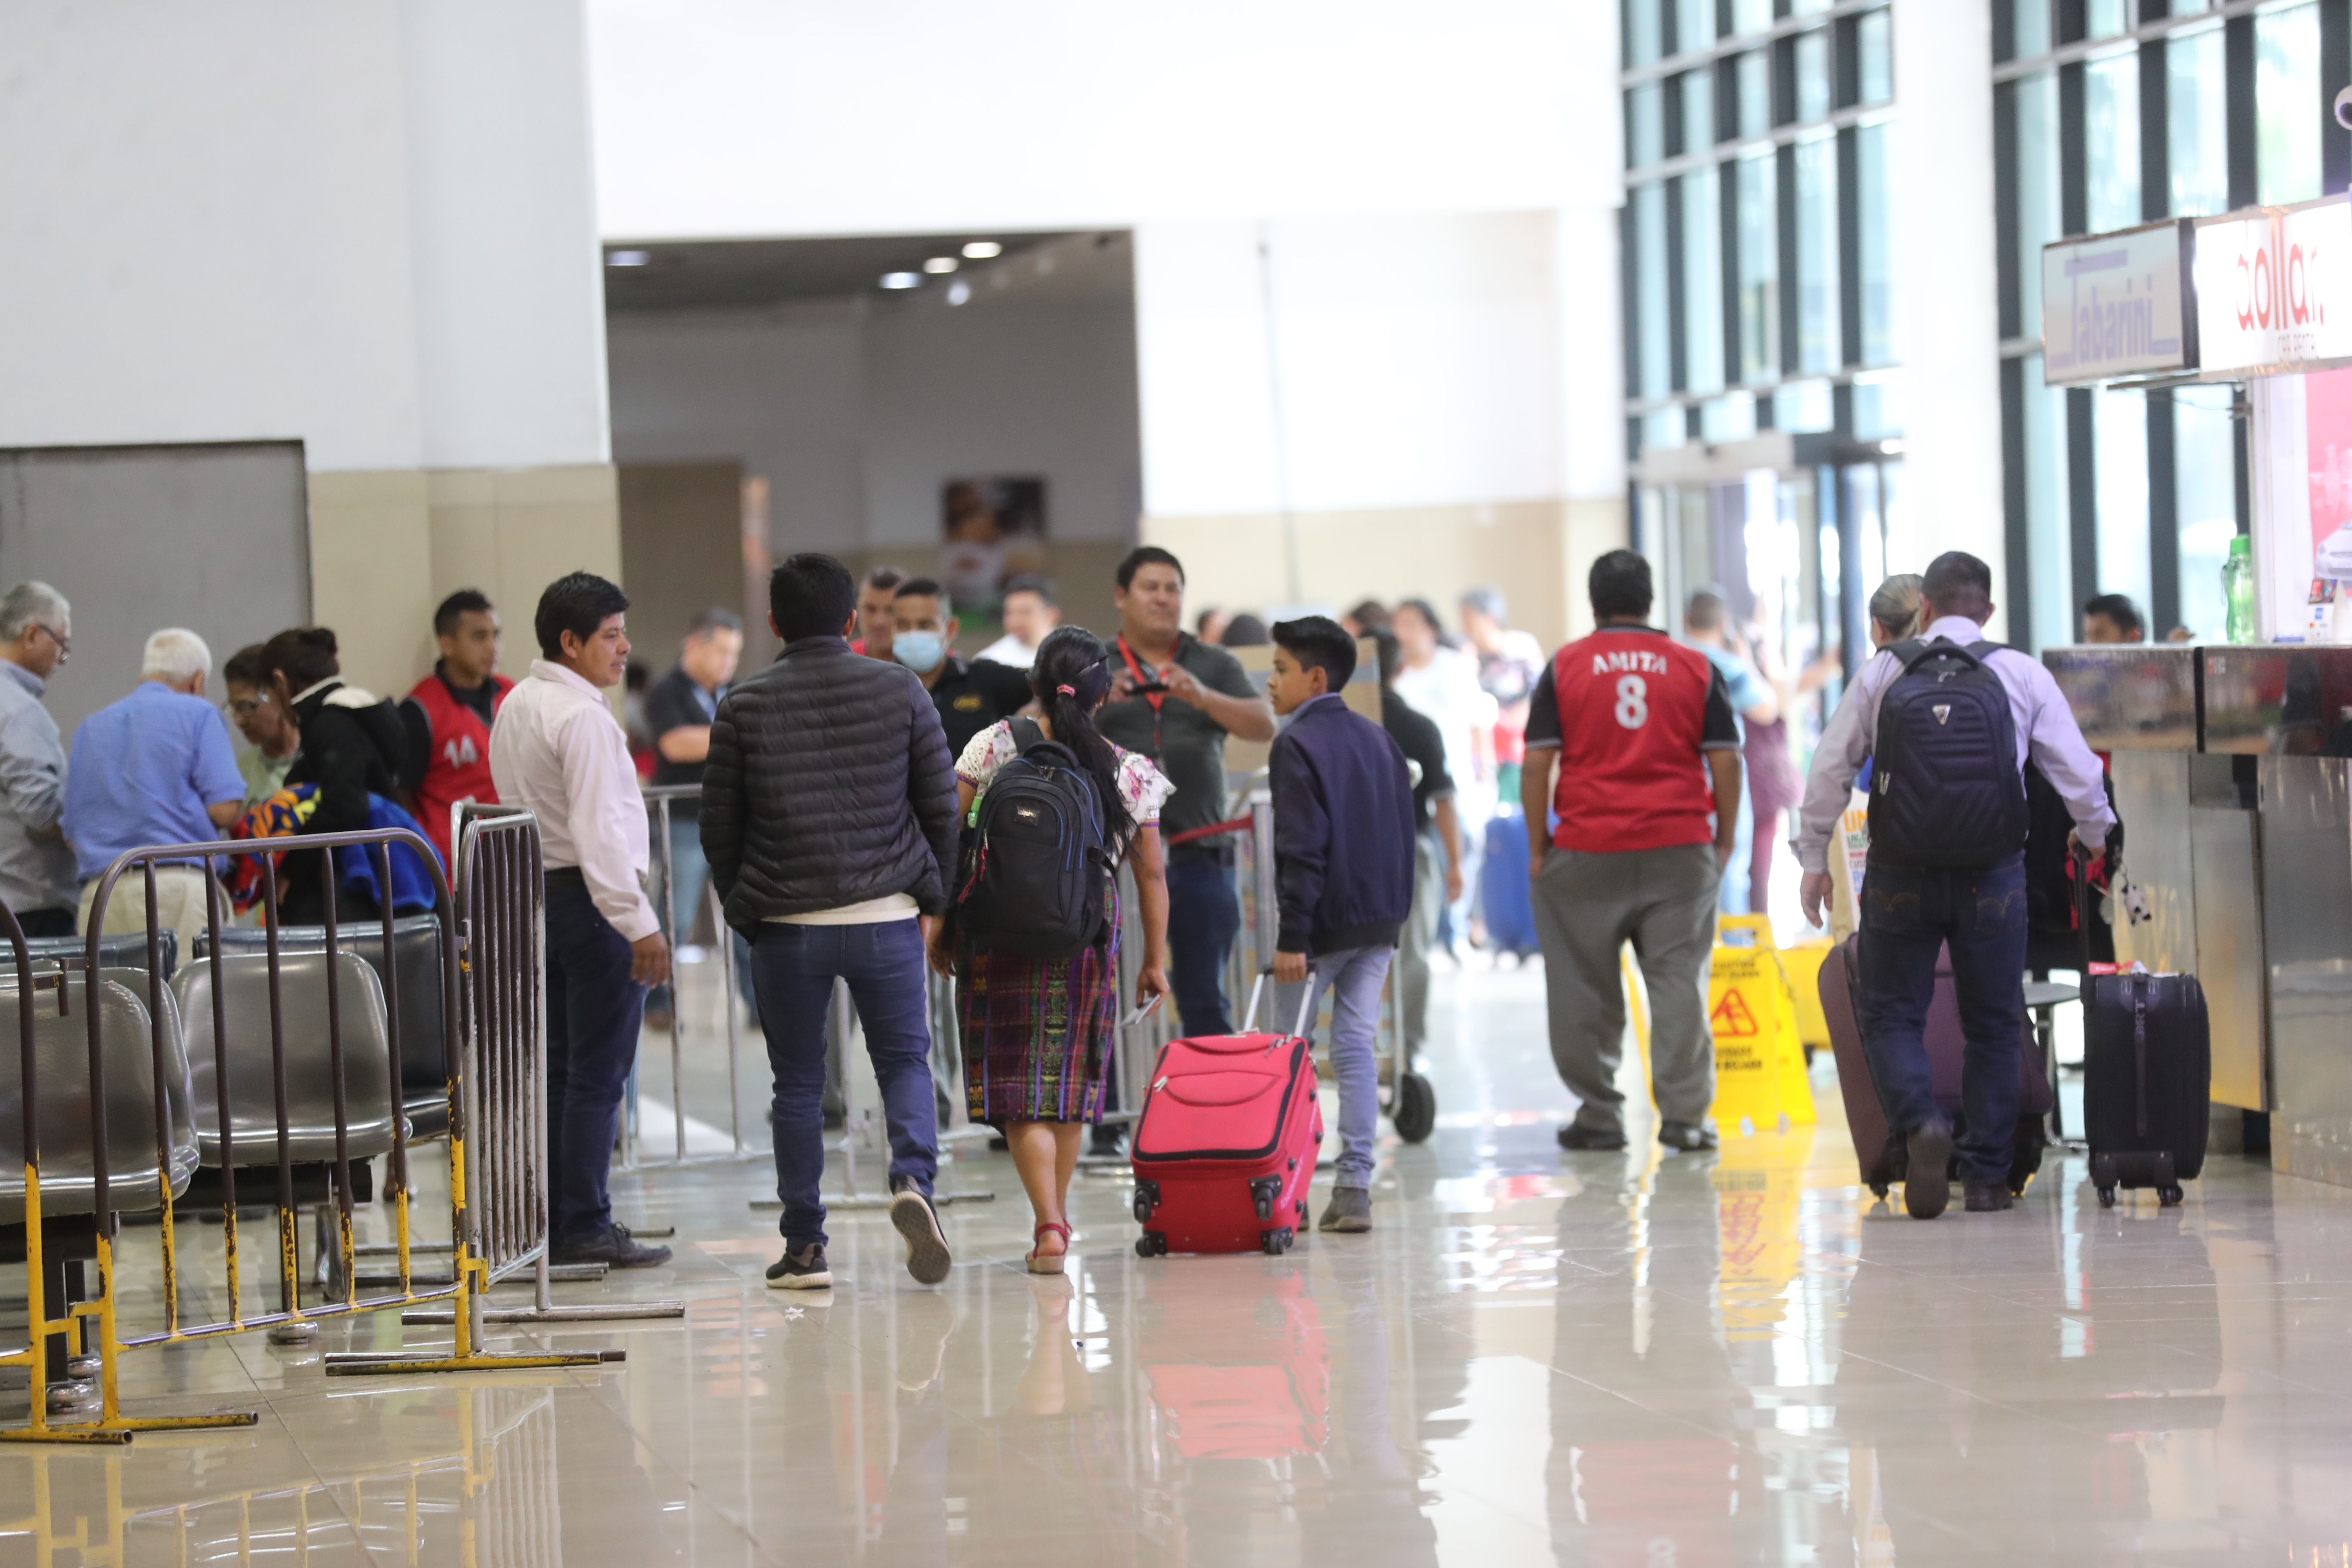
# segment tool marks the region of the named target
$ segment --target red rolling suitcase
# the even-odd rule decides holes
[[[1136,1250],[1146,1258],[1174,1252],[1286,1252],[1307,1220],[1309,1188],[1323,1130],[1306,1007],[1291,1035],[1250,1032],[1265,976],[1260,975],[1240,1035],[1173,1039],[1163,1047],[1154,1066],[1133,1140],[1134,1213],[1144,1227]]]
[[[1820,968],[1818,986],[1838,1068],[1841,1094],[1864,1182],[1879,1198],[1906,1177],[1904,1147],[1888,1140],[1885,1117],[1862,1050],[1862,1035],[1853,1001],[1860,991],[1857,937],[1849,937]],[[1937,1104],[1958,1123],[1962,1108],[1961,1076],[1966,1043],[1959,1019],[1949,954],[1939,953],[1934,993],[1924,1030]],[[2046,1121],[2053,1098],[2030,1019],[2025,1026],[2021,1063],[2021,1094],[2009,1187],[2021,1196],[2039,1168],[2047,1147]]]

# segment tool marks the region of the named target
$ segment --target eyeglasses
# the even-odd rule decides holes
[[[249,717],[270,706],[272,700],[265,697],[233,699],[227,704],[233,715],[238,718]]]
[[[70,658],[70,637],[42,623],[33,622],[34,626],[51,638],[57,645],[58,651],[58,660],[61,665]]]

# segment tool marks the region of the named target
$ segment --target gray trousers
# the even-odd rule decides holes
[[[1576,1124],[1597,1132],[1623,1131],[1622,1094],[1614,1087],[1626,1026],[1619,950],[1631,940],[1645,980],[1650,1006],[1652,1089],[1662,1120],[1703,1124],[1714,1095],[1714,1058],[1706,1005],[1721,866],[1711,845],[1606,853],[1550,849],[1533,886],[1535,921],[1545,962],[1550,1046],[1560,1078],[1580,1102]]]
[[[1408,1067],[1416,1066],[1426,1043],[1431,952],[1435,946],[1439,917],[1444,902],[1444,864],[1440,847],[1430,833],[1417,836],[1412,899],[1410,912],[1402,928],[1394,965],[1399,1018]]]

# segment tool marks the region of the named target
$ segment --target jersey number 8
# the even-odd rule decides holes
[[[1614,716],[1621,727],[1630,730],[1638,730],[1645,724],[1649,714],[1646,680],[1640,675],[1625,675],[1618,682]]]

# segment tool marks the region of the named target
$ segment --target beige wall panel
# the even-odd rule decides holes
[[[1630,547],[1630,530],[1626,500],[1621,498],[1601,500],[1572,500],[1566,502],[1566,539],[1563,563],[1565,577],[1561,592],[1566,613],[1563,640],[1586,635],[1594,628],[1587,585],[1592,562],[1608,551]]]
[[[741,468],[737,462],[621,465],[616,473],[624,583],[632,599],[628,624],[638,658],[657,670],[667,666],[695,614],[713,604],[737,609],[741,599]]]
[[[1387,604],[1412,595],[1429,599],[1452,629],[1460,594],[1477,585],[1497,585],[1507,595],[1513,624],[1532,631],[1549,647],[1565,640],[1569,624],[1567,553],[1569,531],[1559,501],[1301,513],[1297,518],[1302,600],[1343,609],[1369,596]],[[1188,580],[1188,616],[1209,605],[1259,610],[1286,598],[1282,521],[1276,514],[1208,517],[1147,517],[1141,525],[1144,541],[1169,548],[1184,563]]]
[[[458,587],[477,587],[499,605],[506,633],[501,670],[520,678],[536,654],[530,621],[541,591],[555,578],[573,570],[588,570],[618,581],[622,576],[615,470],[605,464],[537,468],[436,470],[431,474],[434,603]],[[417,675],[431,668],[430,603],[426,607]]]
[[[417,470],[314,472],[309,476],[313,616],[316,623],[337,632],[343,674],[349,682],[382,695],[400,696],[431,661],[430,616],[436,599],[427,476]]]

